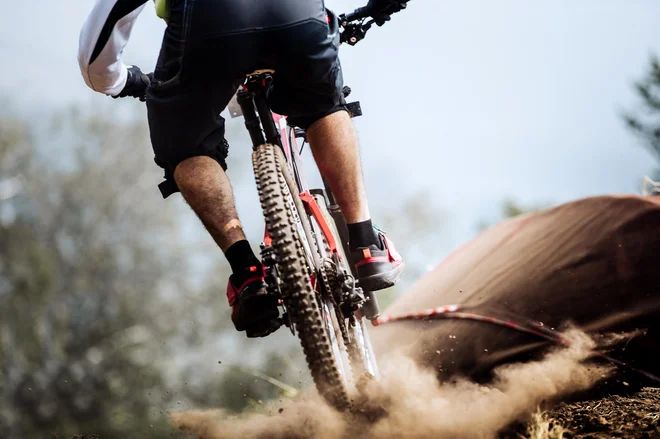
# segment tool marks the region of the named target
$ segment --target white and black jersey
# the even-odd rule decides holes
[[[124,87],[127,77],[127,66],[121,61],[121,56],[130,36],[135,21],[144,8],[148,0],[97,0],[81,29],[79,40],[78,60],[82,75],[87,85],[95,91],[113,96],[119,94]]]
[[[224,0],[202,2],[194,8],[197,12],[183,22],[183,18],[188,10],[192,11],[192,1],[173,1],[155,0],[155,9],[159,17],[164,18],[168,11],[163,11],[171,3],[178,7],[176,16],[172,19],[185,29],[191,28],[191,34],[212,34],[217,35],[284,27],[312,19],[324,22],[327,18],[323,0]],[[122,63],[121,56],[130,36],[135,21],[149,0],[96,0],[94,5],[81,30],[79,44],[78,59],[81,72],[87,85],[95,91],[114,96],[120,93],[124,87],[127,77],[127,66]]]

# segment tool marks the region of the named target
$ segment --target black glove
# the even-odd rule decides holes
[[[120,93],[112,98],[132,97],[137,98],[143,102],[146,100],[146,90],[152,79],[154,73],[145,74],[136,66],[130,66],[128,69],[128,74],[126,84]]]
[[[392,14],[405,9],[409,0],[370,0],[365,8],[367,14],[372,17],[378,26],[382,26],[385,22],[390,20]]]

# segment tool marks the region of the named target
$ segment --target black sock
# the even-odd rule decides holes
[[[347,225],[349,233],[349,244],[351,249],[354,249],[366,247],[374,245],[380,249],[380,241],[375,230],[374,230],[371,219],[368,220]]]
[[[234,277],[234,283],[239,286],[252,275],[254,275],[254,273],[250,271],[250,267],[256,266],[258,270],[261,268],[261,263],[254,254],[248,240],[241,240],[230,246],[225,253],[225,255],[231,267]]]

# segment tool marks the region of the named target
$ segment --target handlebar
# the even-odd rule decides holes
[[[386,20],[377,22],[369,13],[366,6],[354,10],[353,12],[339,15],[339,22],[343,30],[340,37],[340,43],[347,43],[350,45],[355,45],[366,36],[367,32],[375,22],[381,27]],[[409,0],[394,2],[395,7],[388,12],[388,17],[394,13],[405,9]],[[368,22],[366,18],[371,18]]]
[[[367,7],[356,8],[353,12],[347,14],[343,14],[339,17],[343,17],[346,21],[346,22],[350,22],[360,20],[368,17],[368,15],[366,11]]]

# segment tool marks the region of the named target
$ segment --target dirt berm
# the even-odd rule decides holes
[[[390,322],[372,330],[374,346],[382,363],[392,350],[394,340],[406,340],[399,346],[421,364],[432,366],[443,379],[459,374],[481,381],[488,380],[494,367],[501,364],[538,359],[553,343],[536,335],[516,330],[516,324],[535,330],[548,332],[572,325],[590,334],[624,334],[617,346],[608,351],[611,357],[654,375],[660,375],[660,363],[653,354],[660,346],[660,197],[602,196],[579,200],[537,213],[512,219],[489,229],[458,249],[424,277],[407,293],[386,310],[385,315],[395,316],[448,305],[460,305],[466,312],[489,320],[505,322],[511,325],[454,318],[449,314],[442,320]],[[624,367],[619,370],[626,375],[627,384],[660,384]]]
[[[486,384],[492,378],[493,369],[501,365],[540,359],[554,343],[536,335],[515,330],[517,323],[558,330],[572,324],[599,340],[603,336],[620,335],[600,350],[619,363],[613,373],[593,387],[591,393],[579,392],[544,417],[568,429],[562,437],[585,438],[628,437],[660,437],[660,398],[655,387],[638,391],[643,386],[659,387],[660,363],[656,356],[660,343],[660,197],[602,196],[578,200],[544,211],[510,220],[493,227],[458,249],[416,284],[408,293],[387,309],[385,314],[395,316],[458,303],[467,312],[498,322],[458,319],[449,314],[438,320],[391,322],[372,330],[374,346],[382,363],[391,355],[393,345],[435,371],[442,382],[461,375]],[[398,346],[393,340],[405,340]]]

